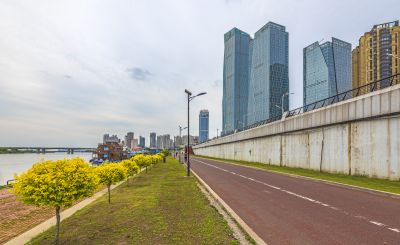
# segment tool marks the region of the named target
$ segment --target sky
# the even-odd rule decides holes
[[[208,109],[210,113],[210,138],[215,137],[222,124],[222,77],[224,44],[223,35],[235,26],[253,36],[256,31],[269,21],[284,25],[289,33],[289,74],[291,98],[290,108],[300,107],[302,103],[303,48],[314,42],[335,37],[351,43],[355,47],[360,36],[371,29],[373,25],[400,19],[400,5],[397,0],[340,0],[334,1],[300,0],[294,1],[246,0],[113,0],[41,0],[37,1],[1,0],[0,5],[0,146],[70,146],[95,147],[104,133],[117,134],[121,139],[129,131],[133,131],[136,138],[143,135],[149,145],[149,133],[179,135],[178,126],[187,124],[186,88],[196,94],[202,92],[208,93],[191,101],[191,134],[198,135],[198,114],[201,109]]]

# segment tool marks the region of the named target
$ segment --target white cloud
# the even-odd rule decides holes
[[[210,136],[215,136],[217,128],[221,129],[223,34],[234,26],[252,35],[269,20],[285,25],[290,37],[290,90],[295,93],[291,101],[291,107],[301,106],[302,97],[302,48],[315,41],[334,36],[356,45],[359,36],[370,29],[373,24],[399,19],[400,8],[396,1],[364,1],[362,5],[357,1],[267,1],[263,0],[245,1],[217,1],[213,0],[197,1],[178,0],[164,1],[132,1],[128,0],[114,1],[97,0],[81,1],[36,1],[6,0],[0,2],[0,135],[0,145],[72,145],[93,146],[100,140],[103,133],[116,133],[122,136],[128,131],[133,131],[138,135],[144,135],[148,139],[149,132],[178,134],[177,125],[186,123],[186,107],[184,89],[188,88],[194,92],[207,91],[207,95],[195,99],[191,105],[192,132],[197,135],[199,109],[207,108],[210,112]]]

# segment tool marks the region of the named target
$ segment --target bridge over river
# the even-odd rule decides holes
[[[5,149],[11,151],[15,150],[22,151],[30,151],[43,154],[47,153],[56,152],[66,152],[69,154],[74,154],[75,150],[77,152],[92,152],[96,150],[96,148],[84,147],[42,147],[30,146],[26,147],[24,146],[18,147],[12,146],[14,147],[2,147],[0,148]]]

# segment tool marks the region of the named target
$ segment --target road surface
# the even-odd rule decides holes
[[[241,218],[260,237],[268,244],[400,244],[400,196],[393,195],[333,184],[259,170],[251,168],[200,158],[191,158],[191,169],[204,180]]]

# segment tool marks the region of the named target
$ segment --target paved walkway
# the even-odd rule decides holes
[[[241,218],[259,236],[268,244],[400,244],[400,196],[337,185],[279,174],[256,169],[224,163],[217,161],[199,158],[192,158],[191,165],[193,171],[203,179]]]

